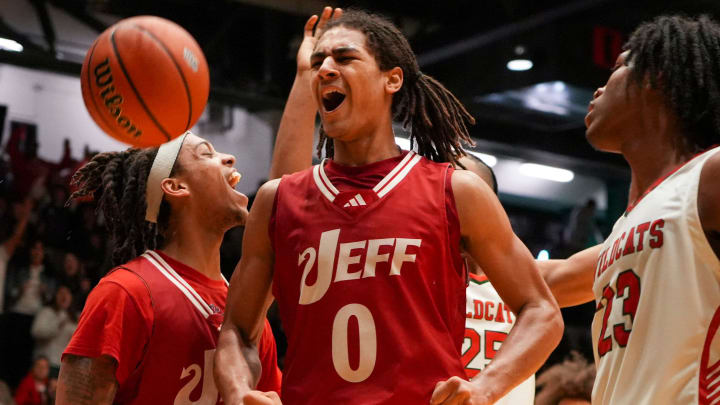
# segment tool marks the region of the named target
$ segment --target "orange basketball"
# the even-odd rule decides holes
[[[201,48],[190,34],[180,26],[166,19],[152,16],[139,16],[122,20],[105,30],[95,41],[89,50],[82,65],[81,78],[82,95],[87,109],[94,120],[102,130],[118,140],[139,147],[156,146],[177,137],[193,126],[206,106],[209,92],[209,75],[207,63]]]

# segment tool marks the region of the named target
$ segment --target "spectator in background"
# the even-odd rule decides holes
[[[592,391],[596,373],[594,364],[588,364],[587,360],[577,352],[573,351],[570,358],[559,364],[552,366],[539,375],[536,382],[540,389],[535,398],[535,405],[590,405]]]
[[[55,281],[50,270],[46,269],[45,260],[45,249],[44,244],[41,240],[37,239],[30,243],[29,266],[19,268],[15,271],[8,274],[6,290],[8,295],[9,310],[18,314],[34,317],[42,307],[44,302],[49,301],[54,294]]]
[[[596,201],[590,198],[584,205],[576,207],[571,213],[570,220],[563,234],[565,248],[567,249],[566,256],[569,256],[588,247],[594,246],[604,239],[597,227],[595,219],[596,209]]]
[[[28,199],[21,203],[14,204],[13,208],[16,224],[11,236],[0,245],[0,314],[3,314],[3,308],[5,287],[5,283],[7,272],[7,265],[15,250],[22,240],[32,209],[32,201]]]
[[[67,251],[72,247],[70,241],[70,236],[73,229],[73,213],[65,205],[69,195],[67,187],[61,184],[54,184],[50,187],[49,200],[39,208],[38,217],[38,232],[47,243],[49,250],[54,250],[55,256],[59,256],[58,251]]]
[[[29,255],[30,259],[28,267],[18,267],[8,272],[6,291],[7,312],[4,316],[6,329],[2,332],[7,342],[11,342],[9,346],[0,347],[3,352],[2,364],[0,368],[6,380],[11,386],[15,386],[22,376],[18,371],[28,369],[31,363],[33,348],[33,340],[30,332],[33,320],[44,304],[54,297],[55,281],[45,263],[44,244],[39,240],[35,240],[30,243]]]
[[[24,198],[29,195],[31,190],[40,179],[44,184],[44,179],[56,169],[55,165],[40,158],[37,153],[39,145],[34,125],[15,123],[12,127],[12,131],[5,148],[10,158],[10,165],[13,176],[13,181],[11,190],[14,194]]]
[[[77,313],[81,312],[87,297],[92,287],[92,281],[86,276],[84,266],[78,257],[74,253],[68,252],[64,255],[62,270],[58,277],[58,285],[64,285],[69,288],[73,299],[73,304],[70,310]]]
[[[36,358],[30,371],[21,382],[16,391],[15,398],[17,405],[49,405],[48,396],[49,370],[49,363],[47,358],[41,356]]]
[[[0,405],[16,405],[9,387],[4,381],[0,380]]]
[[[57,289],[53,305],[43,307],[35,318],[30,332],[35,339],[35,355],[45,357],[49,360],[50,366],[50,375],[53,379],[58,377],[61,361],[61,357],[62,353],[69,342],[77,326],[77,318],[76,314],[72,309],[73,296],[71,290],[68,286],[62,285]]]

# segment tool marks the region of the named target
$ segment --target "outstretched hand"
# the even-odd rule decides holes
[[[312,15],[307,21],[304,28],[304,33],[303,40],[299,48],[297,55],[297,68],[298,72],[310,70],[311,66],[310,61],[311,56],[322,30],[329,20],[339,18],[343,12],[340,8],[325,7],[319,17],[316,15]]]
[[[273,391],[268,392],[254,391],[248,391],[243,398],[243,405],[283,405],[277,393]]]

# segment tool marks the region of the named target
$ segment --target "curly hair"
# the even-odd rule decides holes
[[[170,215],[170,205],[163,199],[156,225],[145,220],[146,206],[146,182],[158,148],[141,149],[131,148],[124,151],[99,153],[73,175],[71,185],[78,189],[70,196],[70,200],[90,196],[97,204],[97,210],[103,217],[107,228],[111,235],[113,242],[112,262],[115,266],[126,262],[137,256],[146,250],[162,247],[165,241],[164,234],[167,229]],[[176,160],[171,176],[182,169]]]
[[[393,24],[383,17],[360,10],[351,9],[344,12],[340,18],[330,21],[324,28],[325,33],[332,28],[342,26],[360,31],[365,35],[368,50],[375,58],[381,71],[387,71],[398,66],[403,70],[405,82],[400,90],[393,96],[392,109],[393,118],[401,123],[406,128],[411,127],[410,141],[412,146],[417,142],[419,154],[434,161],[457,164],[457,160],[465,154],[460,143],[474,144],[468,132],[468,125],[474,125],[475,120],[458,99],[438,81],[420,71],[416,58],[407,40]],[[321,126],[319,143],[317,149],[318,157],[324,147],[326,156],[332,157],[334,152],[333,145]]]
[[[651,87],[662,92],[666,98],[669,106],[679,119],[685,130],[685,141],[693,152],[700,151],[720,142],[720,26],[708,17],[691,18],[680,16],[660,16],[650,22],[640,25],[632,34],[624,49],[629,50],[629,62],[633,65],[631,77],[635,83],[642,84],[648,79]]]
[[[536,384],[540,390],[536,399],[537,405],[554,405],[564,398],[570,398],[583,399],[590,401],[596,373],[595,365],[587,361],[581,354],[576,351],[572,351],[569,358],[564,360],[563,363],[554,365],[549,368],[537,377]]]

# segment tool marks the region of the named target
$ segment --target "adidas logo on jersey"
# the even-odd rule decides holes
[[[343,207],[356,206],[366,206],[367,204],[360,194],[358,193],[343,206]]]

